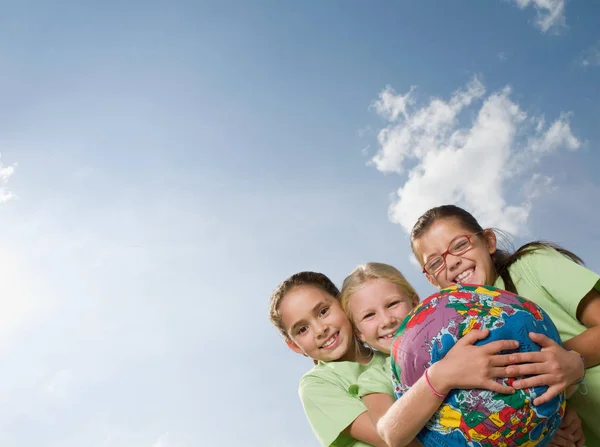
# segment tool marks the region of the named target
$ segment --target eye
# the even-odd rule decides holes
[[[389,302],[388,308],[391,308],[396,306],[400,304],[401,302],[400,300],[396,300],[394,301],[390,303]]]
[[[431,272],[435,272],[443,266],[444,261],[442,257],[436,257],[431,260],[426,264],[427,268],[427,271]]]
[[[296,335],[301,335],[305,333],[308,331],[308,327],[307,326],[303,326],[299,328],[298,328],[296,332]]]
[[[371,318],[376,314],[373,312],[371,312],[366,314],[362,317],[362,321],[366,320],[367,319]]]
[[[464,238],[459,240],[453,245],[452,250],[453,251],[458,252],[462,250],[464,250],[469,246],[469,242],[468,239]]]
[[[330,308],[329,306],[325,306],[327,307],[323,307],[319,312],[319,316],[321,317],[326,316]]]

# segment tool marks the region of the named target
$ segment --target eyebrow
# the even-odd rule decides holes
[[[446,250],[448,250],[453,243],[458,239],[465,236],[467,234],[460,234],[456,236],[448,242]],[[425,257],[429,257],[440,256],[440,253],[436,252],[433,252],[436,254],[429,256],[423,256],[423,259],[425,259]]]
[[[400,300],[398,301],[410,302],[411,298],[412,297],[402,295],[400,294],[393,294],[395,295],[390,295],[386,297],[385,296],[385,300],[389,301]],[[374,312],[374,308],[373,307],[369,307],[359,311],[358,314],[362,320],[362,317],[363,319],[365,315],[370,312]]]
[[[364,319],[366,315],[372,312],[374,312],[373,308],[368,308],[360,311],[358,315],[360,320]]]

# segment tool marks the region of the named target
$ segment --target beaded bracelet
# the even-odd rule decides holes
[[[446,394],[439,393],[432,385],[429,379],[428,374],[428,369],[425,369],[425,378],[426,382],[430,389],[437,397],[441,398],[445,398],[446,396]]]

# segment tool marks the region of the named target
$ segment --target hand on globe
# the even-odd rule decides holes
[[[564,446],[571,447],[583,447],[585,443],[585,437],[583,431],[581,420],[575,410],[568,406],[567,405],[565,416],[558,431],[550,443],[550,447],[560,447]]]
[[[506,377],[513,377],[532,376],[527,378],[514,381],[513,386],[517,389],[522,389],[545,385],[548,386],[548,390],[534,400],[534,405],[540,405],[551,400],[569,386],[583,377],[584,373],[584,366],[579,354],[573,351],[568,351],[555,342],[542,334],[530,333],[530,339],[542,347],[540,352],[524,352],[505,355],[511,363],[520,363],[516,365],[506,367]]]
[[[475,343],[488,337],[489,329],[482,330],[472,330],[459,340],[448,352],[444,358],[429,367],[429,378],[434,388],[441,393],[446,394],[453,389],[485,389],[504,394],[514,394],[514,388],[502,385],[493,379],[506,376],[505,367],[511,364],[507,355],[495,355],[499,352],[518,348],[519,344],[516,340],[499,340],[480,346],[474,346]]]
[[[522,445],[547,447],[559,428],[565,411],[565,393],[561,393],[542,405],[537,406],[532,402],[547,390],[546,385],[518,390],[513,386],[514,379],[507,377],[506,368],[518,359],[511,351],[530,353],[544,349],[544,354],[562,355],[557,347],[531,333],[543,334],[557,343],[561,343],[558,330],[546,313],[534,303],[516,295],[490,286],[472,285],[458,285],[443,290],[423,300],[402,323],[392,345],[391,365],[395,384],[394,393],[400,398],[411,390],[428,370],[429,386],[438,399],[444,397],[443,401],[417,437],[424,446],[431,447],[443,445],[456,446]],[[528,365],[518,364],[514,370]]]

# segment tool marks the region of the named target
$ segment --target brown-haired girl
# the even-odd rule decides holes
[[[362,345],[356,338],[351,324],[343,310],[338,299],[339,291],[329,278],[322,274],[313,272],[300,272],[283,281],[271,295],[270,316],[272,322],[279,330],[290,349],[313,359],[315,366],[300,379],[299,392],[303,407],[312,429],[322,446],[387,447],[376,431],[360,398],[350,393],[349,388],[363,372],[384,362],[385,358],[382,354],[374,352]]]
[[[582,378],[582,359],[585,366],[585,386],[570,399],[568,406],[578,412],[582,420],[586,439],[589,445],[600,445],[600,426],[597,421],[600,410],[600,344],[600,276],[582,265],[581,258],[551,243],[537,241],[526,244],[513,253],[498,249],[496,233],[491,229],[484,229],[470,213],[454,205],[445,205],[431,209],[420,217],[411,232],[411,247],[429,282],[441,289],[457,283],[466,283],[490,285],[516,293],[536,303],[549,315],[557,327],[563,342],[562,347],[540,334],[530,334],[531,339],[543,347],[540,352],[511,354],[511,359],[521,364],[508,367],[507,374],[514,377],[533,376],[513,382],[516,389],[545,385],[549,386],[549,390],[534,403],[542,403]]]

